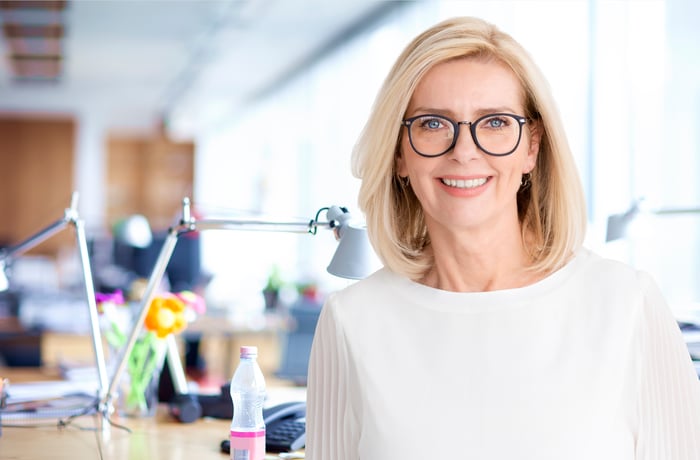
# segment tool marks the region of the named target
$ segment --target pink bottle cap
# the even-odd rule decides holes
[[[248,357],[257,356],[258,352],[258,350],[256,346],[241,346],[240,349],[240,356],[243,357]]]

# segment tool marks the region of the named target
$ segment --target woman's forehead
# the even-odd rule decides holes
[[[512,70],[498,59],[468,58],[461,58],[447,61],[437,64],[427,71],[418,83],[409,103],[408,111],[419,111],[433,109],[444,109],[448,111],[467,112],[490,108],[508,108],[521,110],[524,102],[524,92],[520,81]]]

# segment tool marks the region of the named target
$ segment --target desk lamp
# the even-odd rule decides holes
[[[78,200],[78,192],[73,192],[70,207],[64,210],[64,216],[18,244],[0,249],[0,291],[5,290],[10,286],[5,271],[6,266],[11,259],[21,254],[56,234],[68,226],[73,226],[75,229],[77,245],[81,262],[84,286],[87,303],[89,309],[90,327],[98,377],[98,398],[103,402],[106,394],[108,381],[97,308],[91,269],[83,221],[78,216],[77,206]],[[98,411],[104,414],[108,413],[109,406],[98,406]]]
[[[127,362],[129,356],[137,340],[156,289],[162,278],[180,235],[192,232],[212,229],[304,233],[315,235],[319,227],[332,230],[340,243],[327,270],[333,275],[351,279],[361,279],[368,275],[372,269],[373,254],[364,227],[353,223],[350,215],[347,209],[336,206],[320,209],[313,220],[307,221],[285,222],[258,220],[196,219],[192,216],[189,197],[184,197],[182,204],[182,214],[178,223],[169,229],[143,294],[132,329],[124,348],[107,392],[102,401],[105,406],[109,406]],[[171,334],[166,337],[166,347],[170,371],[176,395],[171,405],[171,413],[183,423],[193,422],[201,416],[202,409],[195,395],[190,395],[175,339]],[[327,222],[319,220],[322,211],[326,211]]]

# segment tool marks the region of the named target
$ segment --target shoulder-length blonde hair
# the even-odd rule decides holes
[[[582,244],[587,223],[584,198],[580,181],[558,112],[545,78],[526,50],[510,36],[494,26],[480,19],[464,17],[446,20],[425,31],[408,44],[391,69],[378,94],[368,120],[353,151],[352,162],[353,174],[362,180],[358,200],[360,208],[365,214],[369,236],[376,252],[386,267],[409,278],[418,279],[425,275],[433,262],[428,235],[421,206],[410,187],[405,187],[397,176],[396,164],[402,133],[402,120],[416,86],[427,71],[439,63],[458,58],[470,57],[498,59],[512,70],[523,87],[526,116],[538,121],[542,134],[536,165],[531,174],[531,187],[518,194],[518,210],[523,239],[533,261],[532,270],[545,273],[553,271],[564,265]]]

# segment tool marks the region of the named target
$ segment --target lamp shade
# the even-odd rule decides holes
[[[634,202],[630,208],[623,213],[608,216],[606,232],[606,242],[608,242],[623,238],[626,236],[630,226],[640,213],[640,209],[639,202]]]
[[[340,277],[350,279],[362,279],[370,274],[376,269],[378,264],[376,256],[367,237],[366,227],[351,223],[347,223],[336,230],[339,236],[338,246],[330,263],[326,270],[331,274]]]
[[[696,207],[682,208],[658,208],[654,209],[644,205],[644,200],[640,199],[635,201],[629,209],[623,213],[611,215],[607,219],[606,242],[626,237],[630,231],[630,228],[641,215],[669,215],[692,214],[700,214],[700,208]]]

